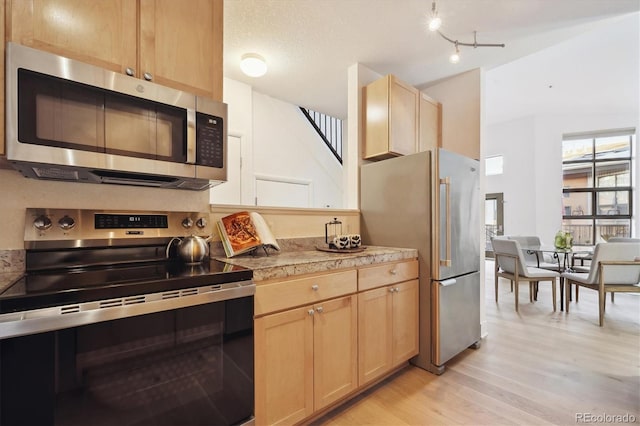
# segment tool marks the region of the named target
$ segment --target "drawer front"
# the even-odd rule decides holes
[[[357,270],[338,272],[282,281],[266,284],[260,284],[256,285],[255,304],[255,316],[267,313],[307,304],[312,304],[323,300],[357,292]]]
[[[386,285],[405,281],[418,278],[419,271],[417,259],[408,261],[392,262],[358,269],[358,290],[362,291]]]

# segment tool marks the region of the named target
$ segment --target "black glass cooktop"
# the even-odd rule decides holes
[[[238,266],[215,260],[194,265],[188,265],[179,261],[152,262],[103,267],[91,267],[40,272],[29,272],[0,294],[0,314],[28,310],[99,300],[175,290],[204,286],[251,280],[254,274],[251,270]]]

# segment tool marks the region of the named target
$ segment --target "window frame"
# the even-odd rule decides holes
[[[586,193],[590,194],[591,209],[590,214],[566,214],[566,206],[563,205],[562,214],[562,228],[566,230],[570,226],[564,222],[568,220],[591,221],[591,240],[594,245],[597,239],[598,220],[615,220],[628,221],[629,236],[632,235],[633,216],[634,212],[633,197],[634,192],[633,167],[634,154],[633,149],[635,141],[635,129],[619,130],[563,135],[562,142],[580,139],[591,139],[591,155],[588,159],[562,161],[563,178],[562,191],[563,198],[569,197],[575,193]],[[614,162],[629,162],[629,186],[599,187],[597,181],[598,177],[596,173],[598,164],[616,163]],[[598,139],[608,137],[628,137],[629,147],[629,155],[624,157],[606,158],[597,158],[596,143]],[[628,214],[603,214],[599,212],[598,195],[604,192],[627,192],[628,200]],[[591,166],[592,181],[590,187],[564,188],[564,167],[571,164],[581,164]]]

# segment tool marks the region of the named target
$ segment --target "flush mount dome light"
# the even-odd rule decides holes
[[[251,77],[259,77],[265,74],[267,70],[267,66],[264,58],[260,55],[253,53],[249,53],[242,55],[241,62],[240,66],[242,71],[247,75]]]

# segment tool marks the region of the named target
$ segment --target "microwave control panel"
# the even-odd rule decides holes
[[[198,165],[219,168],[223,168],[224,164],[224,125],[223,118],[199,112],[196,112],[196,164]]]

